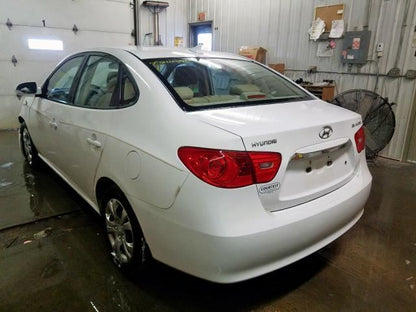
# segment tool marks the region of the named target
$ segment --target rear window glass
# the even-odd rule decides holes
[[[251,61],[228,59],[202,58],[170,58],[168,59],[153,59],[144,61],[159,77],[162,81],[171,91],[174,96],[185,110],[196,110],[209,108],[250,105],[311,99],[310,96],[298,87],[270,70]]]

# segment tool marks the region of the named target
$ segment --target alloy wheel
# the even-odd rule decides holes
[[[32,143],[29,132],[28,131],[26,127],[24,127],[22,133],[22,140],[24,152],[29,165],[32,165],[33,163],[33,150]]]
[[[132,224],[125,208],[119,200],[115,198],[112,198],[108,200],[105,210],[105,219],[107,232],[112,250],[112,255],[116,265],[120,267],[131,262],[133,255],[135,244]]]

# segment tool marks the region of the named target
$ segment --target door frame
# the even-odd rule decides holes
[[[189,47],[192,48],[196,46],[195,42],[194,44],[193,33],[193,27],[198,26],[202,26],[209,25],[211,26],[212,40],[211,50],[213,51],[214,49],[214,37],[213,24],[213,20],[208,20],[206,21],[198,22],[194,22],[188,23],[188,37]]]
[[[402,161],[409,162],[416,162],[416,159],[412,160],[409,160],[410,147],[412,143],[411,139],[415,134],[416,136],[416,90],[415,88],[413,99],[413,104],[411,108],[410,114],[410,118],[407,130],[406,132],[404,149]],[[413,144],[416,144],[416,142],[413,142]]]

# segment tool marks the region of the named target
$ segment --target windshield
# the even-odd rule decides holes
[[[194,110],[218,107],[253,105],[286,101],[306,100],[311,98],[308,94],[295,85],[268,69],[252,61],[228,59],[204,58],[169,58],[167,59],[153,59],[144,61],[160,78],[185,110]]]

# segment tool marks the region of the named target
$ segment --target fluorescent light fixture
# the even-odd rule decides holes
[[[62,40],[56,40],[36,39],[28,39],[28,43],[29,49],[40,50],[49,50],[62,51],[63,49],[63,44]]]

